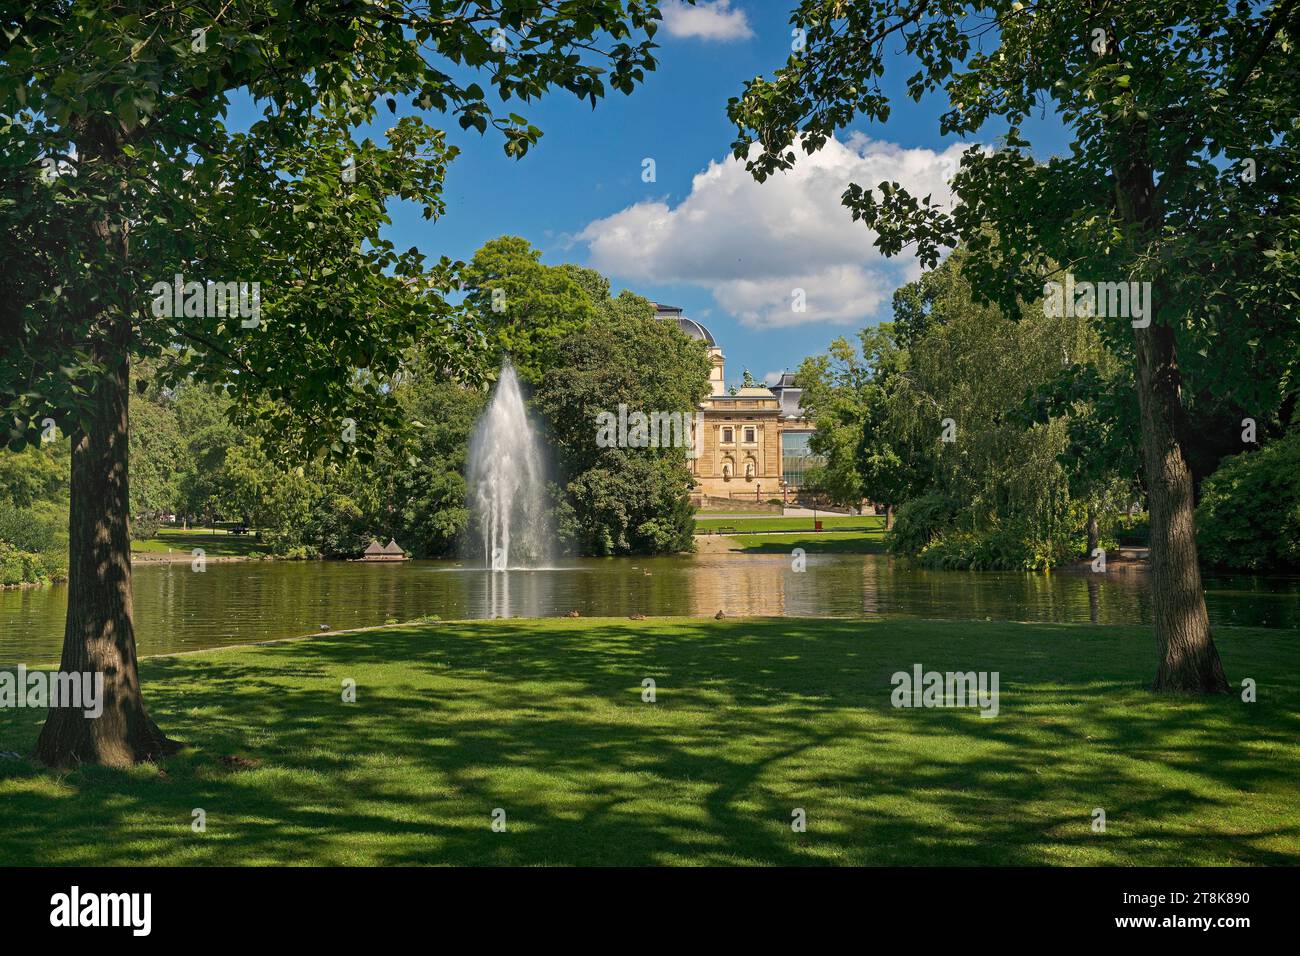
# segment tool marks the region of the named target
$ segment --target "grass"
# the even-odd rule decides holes
[[[190,553],[196,548],[203,548],[207,557],[247,556],[267,553],[265,543],[256,540],[253,532],[246,535],[232,535],[225,529],[218,528],[215,533],[210,529],[197,529],[161,528],[153,539],[141,540],[132,540],[131,550],[136,553],[167,553],[171,551]]]
[[[857,554],[885,553],[884,534],[882,529],[874,531],[812,532],[806,534],[790,533],[739,535],[729,537],[728,542],[747,553],[777,553],[790,554],[795,547],[803,548],[807,553]]]
[[[0,760],[0,864],[274,865],[279,864],[1118,864],[1122,865],[1295,864],[1300,862],[1300,670],[1295,631],[1221,628],[1218,640],[1229,675],[1259,681],[1259,702],[1153,696],[1141,686],[1154,669],[1152,636],[1142,628],[913,620],[689,619],[552,619],[403,626],[144,661],[141,668],[152,710],[163,726],[193,746],[164,766],[54,773],[23,761]],[[917,662],[935,668],[1000,672],[1000,715],[984,720],[973,710],[892,708],[890,675]],[[0,709],[0,749],[28,752],[42,718],[40,712]],[[356,680],[357,703],[339,702],[344,678]],[[807,833],[790,830],[795,807],[807,812]],[[1106,833],[1091,832],[1092,810],[1107,812]],[[657,682],[657,702],[641,702],[644,678]],[[490,829],[493,809],[505,809],[507,832]],[[206,810],[206,833],[191,830],[193,809]]]
[[[748,532],[814,531],[814,517],[714,518],[696,519],[695,527],[697,533],[713,531],[723,527],[729,527]],[[884,516],[820,516],[816,520],[821,521],[824,529],[846,529],[879,530],[883,533]]]

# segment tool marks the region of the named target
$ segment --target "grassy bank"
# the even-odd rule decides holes
[[[823,529],[841,529],[878,530],[883,533],[884,517],[869,516],[821,516],[816,519],[810,516],[805,517],[703,518],[697,519],[695,525],[697,533],[715,532],[721,528],[732,528],[742,532],[770,532],[815,531],[814,520],[822,522]]]
[[[256,540],[254,534],[235,535],[222,528],[212,529],[193,528],[186,530],[168,527],[160,529],[155,537],[145,540],[133,540],[131,546],[133,553],[147,556],[173,553],[191,555],[195,548],[203,549],[207,557],[240,557],[255,556],[267,553],[266,543]]]
[[[777,553],[790,554],[794,548],[803,548],[807,553],[838,554],[872,554],[885,552],[883,530],[875,531],[848,531],[797,533],[780,533],[735,535],[727,538],[730,550],[751,553]]]
[[[1154,668],[1152,637],[1142,628],[962,622],[702,619],[550,620],[404,626],[144,661],[144,682],[155,716],[193,748],[159,768],[52,773],[22,761],[0,760],[0,864],[825,864],[1300,864],[1300,670],[1295,631],[1220,628],[1218,638],[1229,676],[1259,681],[1259,701],[1154,697],[1142,688]],[[984,720],[973,710],[892,708],[890,674],[919,662],[929,668],[1000,672],[1000,715]],[[0,750],[29,751],[43,715],[38,711],[0,710]],[[340,684],[356,680],[357,703],[340,703]],[[807,833],[790,831],[795,807],[807,813]],[[1107,812],[1107,832],[1092,833],[1092,810]],[[657,702],[641,702],[644,678],[657,682]],[[506,810],[506,833],[490,829],[495,807]],[[206,810],[206,833],[190,829],[195,808]]]

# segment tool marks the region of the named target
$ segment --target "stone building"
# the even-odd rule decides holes
[[[684,316],[682,308],[656,303],[656,318],[675,322],[684,334],[705,344],[712,365],[709,379],[710,393],[700,405],[705,430],[699,456],[691,461],[697,495],[762,502],[772,500],[793,501],[799,493],[807,469],[817,462],[808,449],[808,440],[814,429],[800,408],[800,390],[788,371],[771,387],[753,381],[746,372],[745,383],[730,394],[725,385],[725,357],[710,331],[699,322]]]

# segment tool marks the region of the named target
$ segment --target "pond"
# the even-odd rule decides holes
[[[337,630],[434,615],[444,619],[557,616],[575,610],[584,616],[683,615],[847,616],[903,615],[911,617],[1117,624],[1150,622],[1149,582],[1145,574],[1039,574],[921,571],[883,555],[808,555],[806,572],[793,572],[789,555],[704,554],[684,557],[585,559],[558,562],[553,569],[488,573],[478,566],[445,560],[384,564],[336,562],[273,562],[211,563],[199,574],[186,563],[138,564],[135,571],[135,611],[141,656],[318,633],[322,624]],[[57,662],[62,636],[66,586],[0,591],[0,664]],[[1209,615],[1215,624],[1300,628],[1300,579],[1235,576],[1205,579]]]

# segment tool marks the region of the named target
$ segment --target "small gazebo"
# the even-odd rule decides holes
[[[409,560],[406,553],[396,542],[394,538],[386,545],[380,545],[378,540],[372,539],[372,543],[366,548],[361,560],[368,562],[381,562],[402,561]]]

